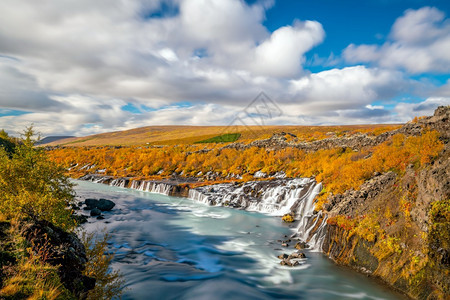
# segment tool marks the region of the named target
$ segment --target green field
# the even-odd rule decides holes
[[[196,144],[201,143],[216,143],[233,142],[237,140],[238,140],[241,135],[240,133],[233,133],[231,134],[225,134],[207,139],[201,141],[195,142]]]

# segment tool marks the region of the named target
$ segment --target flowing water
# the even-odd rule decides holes
[[[290,253],[294,251],[293,247],[281,249],[279,240],[291,235],[294,229],[280,222],[280,218],[254,212],[215,206],[209,206],[189,199],[172,197],[141,191],[81,181],[74,181],[78,184],[76,191],[81,200],[85,198],[104,198],[113,200],[116,204],[112,212],[104,212],[105,220],[91,219],[84,227],[88,232],[106,230],[110,235],[109,249],[116,254],[111,267],[121,270],[125,277],[127,289],[124,294],[124,299],[385,299],[404,299],[402,297],[362,275],[335,265],[321,253],[304,250],[307,258],[300,261],[300,267],[285,267],[280,265],[277,256],[282,253]]]

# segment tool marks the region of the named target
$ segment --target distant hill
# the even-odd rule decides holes
[[[54,142],[60,140],[65,139],[72,138],[75,136],[49,136],[42,139],[37,143],[35,144],[40,145],[42,145]]]
[[[59,137],[51,142],[45,142],[51,146],[61,145],[64,146],[97,146],[110,145],[117,146],[146,145],[144,144],[159,145],[192,144],[203,141],[216,138],[220,136],[234,134],[239,137],[237,141],[249,141],[257,139],[265,139],[270,137],[275,133],[284,132],[292,134],[300,140],[310,141],[332,136],[342,136],[358,132],[378,134],[387,131],[395,129],[400,127],[400,125],[386,124],[372,124],[368,125],[323,126],[306,126],[290,125],[280,126],[276,125],[264,126],[150,126],[127,130],[99,134],[82,137],[74,137],[62,139]]]

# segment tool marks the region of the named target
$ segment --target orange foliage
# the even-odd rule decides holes
[[[439,140],[437,131],[426,131],[420,136],[413,136],[407,137],[402,134],[397,134],[385,142],[374,147],[363,149],[356,153],[352,150],[340,148],[313,152],[306,152],[293,147],[269,151],[263,148],[252,147],[244,150],[240,150],[229,148],[221,149],[216,145],[207,145],[209,151],[199,151],[205,149],[206,145],[186,145],[154,147],[150,146],[144,147],[132,146],[119,148],[115,147],[82,147],[60,148],[49,151],[49,155],[52,159],[68,168],[78,164],[71,172],[77,175],[96,172],[101,169],[105,169],[107,175],[152,178],[162,178],[169,177],[175,172],[185,177],[200,177],[199,172],[204,175],[209,172],[217,173],[221,180],[231,174],[240,175],[244,181],[253,180],[253,174],[259,170],[270,175],[283,170],[288,177],[309,177],[314,176],[318,182],[323,182],[327,192],[340,193],[352,188],[356,189],[375,172],[395,171],[402,174],[408,165],[412,164],[416,167],[424,166],[437,156],[443,148],[443,143]],[[326,199],[326,194],[321,196]]]

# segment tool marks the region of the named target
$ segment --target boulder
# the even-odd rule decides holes
[[[109,211],[113,209],[115,205],[115,204],[113,201],[105,199],[101,199],[97,200],[98,199],[91,199],[89,198],[84,200],[86,205],[85,210],[91,210],[95,208],[97,208],[102,211]]]
[[[90,216],[100,216],[101,214],[101,210],[97,208],[93,208],[90,213]]]
[[[295,252],[289,255],[288,258],[290,259],[295,258],[293,259],[306,258],[305,254],[301,252],[297,251],[299,252]]]
[[[284,266],[288,266],[292,267],[300,265],[301,264],[297,261],[292,261],[289,259],[285,259],[280,262],[280,265]]]
[[[96,207],[102,211],[109,211],[113,209],[115,205],[115,203],[113,201],[105,199],[99,199],[99,200]]]
[[[87,198],[89,199],[85,199],[84,204],[85,202],[86,208],[84,209],[90,210],[96,207],[97,207],[97,205],[99,201],[100,200],[94,199],[93,199]]]
[[[305,242],[297,242],[295,246],[296,249],[301,250],[309,247],[308,246]]]
[[[278,258],[283,260],[288,258],[289,256],[288,255],[284,253],[284,254],[279,255]]]

